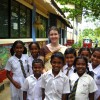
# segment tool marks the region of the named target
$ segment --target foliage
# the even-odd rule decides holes
[[[79,36],[84,38],[88,38],[92,39],[92,40],[94,43],[97,38],[100,42],[100,28],[96,28],[95,30],[89,29],[84,29],[81,35]]]
[[[94,31],[97,37],[100,37],[100,27],[99,27],[94,30]]]
[[[82,36],[88,36],[86,37],[90,36],[90,37],[95,34],[94,33],[93,29],[84,29],[82,33]]]
[[[90,16],[94,16],[94,20],[96,17],[96,19],[100,19],[100,0],[55,0],[58,2],[63,5],[71,4],[75,5],[75,9],[71,9],[66,7],[62,8],[63,13],[64,12],[68,12],[71,14],[67,17],[69,18],[73,18],[77,16],[78,15],[82,15],[82,14],[89,17]]]
[[[81,41],[79,41],[71,46],[73,47],[71,48],[76,48],[74,49],[79,48],[83,45],[82,44]]]
[[[83,44],[83,39],[91,39],[94,44],[95,44],[96,40],[98,40],[98,44],[100,47],[100,27],[96,28],[95,30],[89,29],[84,29],[82,33],[79,35],[79,39],[77,44],[73,44],[72,47],[77,48],[81,47]]]

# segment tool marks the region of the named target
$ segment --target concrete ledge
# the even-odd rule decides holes
[[[0,39],[0,44],[11,44],[15,42],[16,40],[20,40],[24,42],[32,42],[34,40],[32,38],[20,39],[22,38],[18,39]],[[48,38],[36,38],[36,40],[37,42],[42,41],[48,41]]]

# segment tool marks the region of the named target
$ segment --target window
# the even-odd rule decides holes
[[[11,24],[11,29],[10,27],[11,31],[11,38],[14,38],[19,37],[19,22],[18,24],[19,20],[19,7],[18,3],[13,1],[11,4],[11,20],[10,18],[11,22],[10,20]]]
[[[14,1],[12,1],[11,6],[11,38],[26,38],[30,37],[31,29],[31,11],[29,9],[22,5]]]
[[[0,38],[3,38],[8,37],[8,0],[0,0]]]
[[[13,0],[11,0],[11,2],[8,0],[0,0],[0,38],[27,38],[31,37],[31,21],[32,23],[31,18],[31,10],[26,7],[23,5]]]
[[[36,12],[36,16],[34,25],[36,29],[36,38],[46,38],[47,36],[46,32],[47,34],[47,32],[46,28],[47,30],[47,25],[48,21],[47,18],[44,17],[37,13]]]

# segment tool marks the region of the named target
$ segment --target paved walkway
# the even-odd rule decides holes
[[[4,79],[4,87],[5,87],[3,91],[0,92],[0,100],[11,100],[10,96],[10,92],[9,81],[7,78],[5,81]]]

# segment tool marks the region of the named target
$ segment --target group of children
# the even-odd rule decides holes
[[[23,42],[19,40],[14,42],[10,51],[12,56],[9,58],[5,68],[7,71],[7,76],[11,83],[10,88],[11,86],[11,100],[100,100],[100,47],[96,48],[91,53],[89,48],[81,48],[78,53],[78,56],[76,53],[75,49],[71,48],[67,48],[64,54],[60,52],[56,52],[52,54],[50,64],[51,62],[52,68],[52,69],[44,73],[43,74],[44,64],[42,60],[41,60],[39,56],[40,48],[38,43],[37,42],[33,42],[29,44],[29,49],[31,56],[29,56],[25,53],[27,53],[27,49],[25,47]]]

